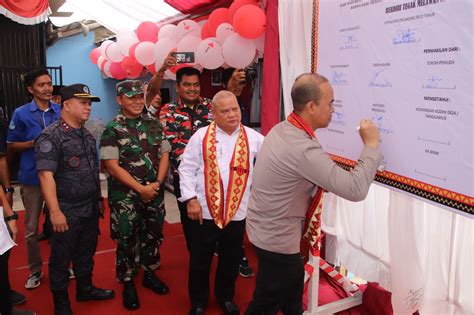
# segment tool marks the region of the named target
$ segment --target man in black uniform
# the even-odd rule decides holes
[[[44,130],[36,141],[35,149],[38,173],[43,194],[50,213],[50,218],[53,229],[51,237],[51,255],[49,261],[49,269],[50,287],[53,294],[55,314],[72,314],[67,289],[69,278],[68,267],[72,259],[74,272],[77,280],[77,290],[76,297],[77,301],[98,300],[110,299],[114,297],[114,291],[95,288],[92,283],[93,256],[96,250],[98,235],[98,226],[100,191],[98,160],[95,140],[92,135],[83,125],[88,120],[91,110],[91,101],[101,101],[98,97],[91,95],[88,86],[81,84],[75,84],[63,88],[60,92],[62,98],[61,111],[61,119]]]

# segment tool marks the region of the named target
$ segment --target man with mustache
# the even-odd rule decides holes
[[[7,138],[8,151],[19,152],[20,156],[20,166],[18,176],[18,180],[20,184],[20,190],[26,214],[25,221],[25,235],[28,253],[28,262],[30,273],[24,286],[28,289],[34,289],[40,285],[40,281],[43,275],[42,270],[42,262],[38,240],[38,226],[44,202],[36,169],[34,142],[42,130],[58,120],[60,115],[60,107],[51,101],[52,97],[53,87],[51,77],[49,73],[46,69],[38,69],[29,73],[24,77],[28,92],[34,97],[31,102],[19,107],[14,111],[9,127]],[[6,191],[7,195],[13,192],[13,188],[8,187]]]
[[[181,194],[180,201],[187,205],[187,213],[189,217],[192,237],[189,268],[188,289],[192,307],[188,315],[204,315],[210,289],[209,276],[213,254],[218,243],[217,252],[219,257],[216,273],[214,291],[218,302],[226,315],[237,315],[241,313],[234,301],[235,284],[239,271],[239,264],[242,258],[242,248],[248,200],[252,183],[253,164],[264,138],[261,134],[241,124],[241,112],[236,96],[228,90],[217,92],[213,99],[213,111],[215,119],[208,127],[201,128],[191,137],[183,155],[179,169]]]
[[[50,218],[53,230],[50,241],[51,247],[51,255],[49,261],[49,270],[50,288],[53,294],[55,315],[67,315],[72,314],[67,288],[69,281],[69,265],[72,260],[77,285],[76,298],[78,302],[93,300],[106,300],[114,297],[114,291],[95,287],[92,283],[93,257],[97,248],[98,235],[99,203],[101,199],[98,158],[95,139],[89,131],[84,127],[84,123],[88,120],[91,112],[91,103],[100,101],[99,97],[91,95],[88,86],[81,84],[74,84],[63,88],[60,92],[62,99],[61,119],[47,128],[41,133],[35,144],[36,164],[43,194],[50,213]]]
[[[200,71],[191,67],[185,67],[180,69],[176,73],[176,91],[178,95],[178,99],[174,102],[166,104],[162,107],[159,117],[164,129],[165,135],[172,147],[170,156],[171,166],[171,172],[173,176],[173,180],[174,192],[177,199],[181,197],[180,186],[180,181],[178,173],[178,168],[181,161],[181,157],[188,142],[192,135],[200,128],[206,126],[212,121],[211,106],[211,100],[200,97]],[[188,218],[186,204],[178,200],[178,205],[180,213],[181,224],[182,224],[188,250],[190,250],[191,237],[190,224],[190,219]]]

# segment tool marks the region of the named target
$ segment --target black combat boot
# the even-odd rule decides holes
[[[169,289],[167,285],[163,282],[157,278],[153,271],[145,271],[144,273],[142,285],[147,288],[151,289],[154,293],[161,295],[164,295],[168,293]]]
[[[92,285],[91,277],[77,277],[77,281],[76,300],[79,302],[94,300],[106,300],[114,298],[114,290],[104,289],[98,288]]]
[[[123,302],[123,306],[127,309],[131,310],[135,310],[139,308],[141,306],[140,305],[137,293],[133,279],[128,281],[124,281]]]
[[[72,310],[71,308],[67,289],[63,290],[52,291],[53,295],[54,305],[54,315],[73,315]]]

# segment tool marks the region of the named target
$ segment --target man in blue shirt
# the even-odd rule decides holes
[[[51,102],[53,88],[51,77],[46,69],[41,69],[30,72],[26,75],[25,80],[28,92],[33,96],[33,101],[18,107],[14,112],[9,127],[7,138],[7,142],[9,150],[20,153],[20,166],[18,176],[18,180],[20,184],[20,190],[26,213],[25,222],[25,235],[28,252],[28,261],[30,274],[25,284],[26,289],[34,289],[40,285],[40,280],[43,274],[41,270],[42,266],[42,262],[38,240],[38,225],[44,201],[40,188],[36,167],[36,163],[34,147],[34,142],[44,128],[57,121],[60,115],[60,106]]]

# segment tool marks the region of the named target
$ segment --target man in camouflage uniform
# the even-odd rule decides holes
[[[67,288],[69,281],[68,267],[72,259],[74,272],[77,280],[77,288],[76,297],[77,301],[100,300],[112,299],[115,292],[94,287],[91,280],[94,262],[93,257],[97,247],[100,190],[98,159],[95,139],[83,125],[88,120],[91,110],[91,101],[101,101],[98,97],[90,95],[89,88],[82,84],[75,84],[63,88],[60,92],[62,97],[61,119],[43,130],[35,144],[36,165],[43,195],[50,212],[50,218],[53,230],[50,240],[51,248],[51,255],[49,261],[49,271],[50,287],[53,294],[55,314],[60,315],[72,314]]]
[[[100,142],[100,156],[108,173],[109,204],[111,211],[111,237],[117,241],[116,262],[116,271],[118,280],[124,283],[123,300],[124,308],[137,310],[140,306],[133,278],[137,275],[137,268],[135,262],[137,243],[139,244],[139,262],[145,271],[142,285],[161,295],[166,294],[170,291],[167,286],[155,276],[154,272],[160,265],[159,247],[163,239],[163,225],[165,213],[164,202],[164,187],[163,183],[168,171],[170,146],[164,137],[161,125],[157,119],[142,113],[144,106],[144,94],[141,81],[135,80],[128,80],[116,84],[117,100],[121,107],[120,113],[107,125]]]
[[[196,68],[186,67],[178,70],[176,74],[176,91],[178,95],[178,99],[174,102],[166,104],[162,107],[159,117],[164,129],[165,135],[172,147],[170,158],[171,164],[171,170],[173,177],[174,192],[177,199],[181,197],[178,170],[182,155],[187,144],[192,135],[200,128],[206,126],[212,121],[211,106],[211,100],[200,97],[200,73]],[[186,204],[177,200],[180,213],[180,217],[187,245],[188,251],[190,248],[191,237],[190,226],[190,220],[188,217]]]

